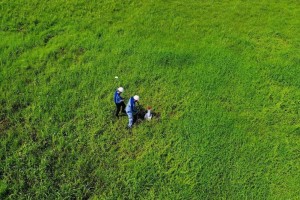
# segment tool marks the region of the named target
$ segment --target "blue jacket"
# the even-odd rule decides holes
[[[133,113],[137,111],[136,109],[135,102],[134,98],[132,97],[131,97],[128,102],[126,108],[126,112]]]
[[[121,97],[119,92],[117,90],[114,95],[114,102],[117,103],[121,103],[123,100],[123,98]]]

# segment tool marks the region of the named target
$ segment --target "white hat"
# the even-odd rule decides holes
[[[134,98],[134,100],[139,101],[139,97],[140,96],[136,95],[132,98]]]
[[[117,90],[122,93],[124,92],[124,88],[123,87],[119,87]]]

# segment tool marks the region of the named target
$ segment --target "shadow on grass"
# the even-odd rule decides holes
[[[134,124],[137,125],[143,122],[144,121],[146,121],[145,116],[146,112],[147,114],[147,109],[146,109],[141,105],[139,105],[138,108],[138,112],[134,117]],[[160,113],[158,113],[151,111],[152,117],[153,118],[159,119],[160,117]]]

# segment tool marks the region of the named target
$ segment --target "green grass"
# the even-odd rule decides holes
[[[0,2],[0,159],[0,199],[181,199],[298,199],[300,195],[300,77],[300,6],[298,1],[290,0],[274,2],[269,0],[253,1],[226,0],[222,1],[198,1],[194,0],[176,1],[132,1],[126,0],[82,1],[11,1],[5,0]],[[114,105],[111,97],[118,86],[124,86],[126,99],[135,94],[139,95],[144,106],[150,105],[162,116],[134,127],[131,134],[126,130],[127,116],[117,120],[113,117]],[[113,76],[121,77],[117,83]]]

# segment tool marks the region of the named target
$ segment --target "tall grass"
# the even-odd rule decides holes
[[[296,199],[300,196],[299,119],[300,80],[299,75],[299,4],[295,1],[253,1],[249,2],[239,1],[101,1],[7,1],[0,2],[1,19],[0,32],[0,159],[0,198],[5,199],[61,199],[65,198],[94,199]],[[126,131],[127,117],[123,117],[118,120],[114,118],[113,92],[119,85],[124,87],[126,101],[131,95],[140,94],[142,106],[151,105],[160,116],[149,122],[144,122],[133,128],[132,132]],[[114,76],[119,76],[119,81],[114,80]]]

